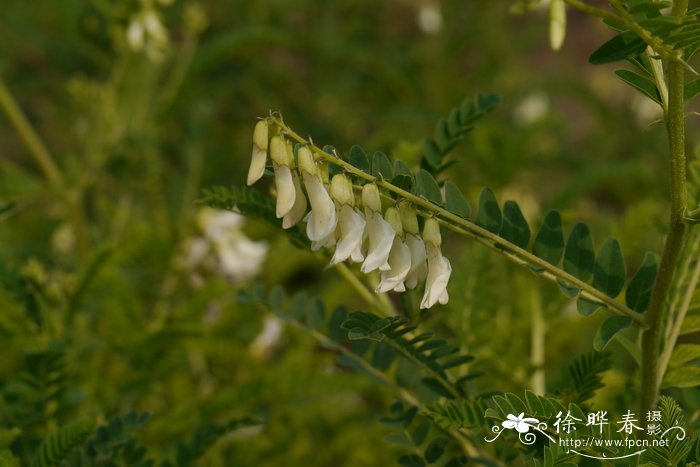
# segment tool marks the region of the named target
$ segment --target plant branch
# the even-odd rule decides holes
[[[642,335],[642,351],[641,412],[646,413],[655,407],[659,394],[658,388],[663,377],[658,364],[658,353],[667,295],[672,282],[674,271],[687,229],[682,216],[686,207],[686,175],[684,109],[684,67],[682,61],[672,61],[668,63],[669,100],[666,121],[669,143],[671,178],[671,207],[669,231],[664,247],[655,285],[645,319],[647,326]],[[676,8],[676,4],[673,11],[677,15],[683,15],[686,11]]]
[[[281,132],[300,143],[307,145],[321,158],[342,168],[346,171],[373,183],[409,201],[426,212],[418,212],[425,217],[439,216],[438,221],[446,227],[460,234],[473,238],[518,264],[525,265],[532,265],[544,271],[543,276],[552,280],[560,279],[580,289],[583,295],[604,304],[610,309],[620,314],[632,318],[638,325],[643,323],[641,316],[621,303],[609,297],[591,285],[586,283],[557,267],[485,229],[444,209],[436,204],[393,185],[385,180],[381,180],[353,166],[335,155],[327,153],[289,128],[279,117],[273,116],[269,120],[279,127]]]

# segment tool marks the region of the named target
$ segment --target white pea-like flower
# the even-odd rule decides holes
[[[365,218],[354,208],[354,195],[351,181],[343,174],[336,174],[331,181],[331,196],[339,206],[338,213],[338,225],[339,233],[335,251],[330,263],[335,264],[348,260],[354,263],[362,262],[365,258],[362,252],[362,248],[366,223]]]
[[[255,183],[263,176],[267,159],[268,139],[268,124],[267,120],[259,120],[254,128],[252,154],[247,179],[247,185],[249,186]]]
[[[286,145],[281,136],[273,136],[270,142],[270,158],[272,159],[277,193],[276,208],[276,214],[277,218],[282,218],[292,210],[296,200],[296,190],[291,169],[292,161],[289,156]]]
[[[420,235],[417,217],[415,209],[407,203],[399,205],[399,212],[401,216],[401,222],[405,235],[404,239],[411,255],[411,267],[405,279],[405,286],[409,289],[414,289],[419,283],[423,283],[427,276],[427,261],[425,245]]]
[[[391,269],[388,260],[396,233],[392,227],[383,217],[381,213],[381,200],[377,186],[372,183],[369,183],[363,186],[362,197],[367,225],[366,226],[367,235],[369,244],[366,257],[361,267],[362,273],[368,273],[378,269],[381,271],[387,271]]]
[[[312,210],[304,217],[307,223],[306,230],[308,238],[312,241],[312,249],[315,250],[335,244],[335,232],[337,224],[335,205],[328,192],[320,176],[318,168],[308,147],[303,147],[298,150],[299,166]]]
[[[439,225],[435,219],[431,218],[426,220],[424,228],[423,238],[425,243],[428,265],[428,270],[424,295],[421,304],[421,308],[430,308],[436,303],[445,304],[449,301],[449,296],[447,290],[447,285],[452,271],[450,261],[442,255],[440,247],[441,245],[441,239]]]
[[[387,209],[385,215],[385,219],[392,227],[396,233],[394,237],[388,258],[390,270],[381,272],[381,280],[375,290],[378,293],[385,293],[392,290],[398,292],[403,292],[406,290],[404,281],[411,268],[411,253],[409,248],[403,239],[403,232],[400,215],[394,207]]]

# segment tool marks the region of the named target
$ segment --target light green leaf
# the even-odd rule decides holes
[[[655,84],[651,79],[628,70],[617,70],[613,73],[625,82],[645,95],[658,104],[662,103],[660,94]]]
[[[456,185],[449,180],[444,183],[445,199],[445,208],[449,211],[465,219],[468,219],[471,213],[471,209],[469,204],[464,196]]]
[[[625,265],[620,246],[618,241],[614,239],[608,239],[600,249],[595,261],[593,280],[593,286],[606,294],[612,298],[616,297],[622,290],[624,286],[626,274]]]
[[[683,368],[674,369],[667,372],[664,378],[662,387],[666,388],[674,387],[677,388],[691,388],[700,386],[700,367],[681,367]]]
[[[686,317],[682,324],[681,332],[680,334],[682,335],[694,333],[700,331],[700,315],[691,315]]]
[[[392,163],[391,162],[386,154],[380,151],[374,153],[372,160],[372,175],[378,178],[385,180],[391,180],[394,176]]]
[[[623,316],[610,316],[601,325],[594,339],[593,345],[594,349],[600,352],[605,348],[613,337],[618,333],[629,326],[632,322],[631,318]]]
[[[656,256],[651,253],[647,253],[642,263],[635,274],[629,282],[625,296],[626,304],[628,307],[638,313],[644,312],[648,307],[657,273],[657,263]]]
[[[523,249],[527,249],[530,238],[530,229],[527,222],[522,213],[517,203],[513,201],[506,201],[503,210],[503,221],[499,235],[503,238]]]
[[[533,253],[538,257],[550,263],[555,265],[560,262],[564,248],[564,242],[562,222],[559,212],[555,210],[550,210],[546,214],[542,225],[536,237],[533,249]]]
[[[593,247],[593,243],[590,231],[586,225],[578,222],[573,228],[568,238],[564,254],[564,260],[563,265],[566,272],[583,281],[587,281],[593,273],[595,260]]]
[[[479,207],[476,219],[476,224],[481,227],[493,233],[497,234],[500,230],[502,222],[502,215],[498,203],[492,190],[488,188],[484,188],[481,192],[479,200]]]
[[[678,344],[674,349],[670,359],[670,365],[675,366],[695,360],[700,358],[700,344]]]
[[[416,175],[416,179],[414,189],[414,194],[421,196],[434,203],[441,205],[442,203],[442,196],[437,182],[431,174],[424,169],[420,169]]]

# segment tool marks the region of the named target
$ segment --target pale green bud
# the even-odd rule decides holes
[[[423,238],[424,242],[429,243],[437,247],[441,247],[441,239],[440,228],[439,224],[436,219],[432,218],[428,218],[425,222],[423,233]]]
[[[398,210],[393,207],[391,207],[386,210],[384,217],[387,222],[392,226],[397,235],[403,236],[403,230],[402,225],[401,216]]]
[[[378,188],[374,183],[368,183],[363,186],[362,193],[362,203],[364,207],[376,212],[381,212],[381,200]]]
[[[284,139],[280,136],[275,136],[271,137],[270,144],[270,156],[273,162],[279,165],[290,166],[290,162],[286,145]]]
[[[564,41],[566,30],[566,6],[563,0],[551,0],[549,8],[549,39],[551,48],[556,51],[560,49]]]
[[[310,175],[317,176],[319,175],[319,171],[317,166],[313,158],[311,150],[308,147],[304,146],[298,149],[298,156],[299,170],[307,173]]]
[[[341,205],[345,205],[354,206],[354,195],[351,180],[343,174],[337,174],[331,179],[330,190],[331,197]]]
[[[415,208],[408,203],[404,203],[399,206],[399,211],[401,218],[403,228],[406,233],[415,235],[419,235],[419,227]]]
[[[256,123],[254,130],[253,139],[254,144],[259,148],[266,151],[268,148],[268,124],[267,120],[261,120]]]

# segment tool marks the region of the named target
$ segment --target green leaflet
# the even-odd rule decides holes
[[[59,428],[59,429],[47,437],[41,444],[32,463],[32,467],[38,467],[60,465],[65,462],[73,450],[85,442],[85,441],[93,432],[95,428],[95,423],[91,420],[80,420]]]
[[[625,31],[606,42],[602,45],[590,56],[589,61],[592,64],[603,64],[625,59],[641,54],[646,48],[646,43],[635,34],[630,31]]]
[[[669,362],[671,366],[677,366],[689,362],[696,360],[700,357],[700,344],[678,344],[674,349]]]
[[[594,265],[594,258],[593,243],[589,228],[584,223],[577,223],[573,228],[568,238],[564,254],[564,261],[563,265],[566,272],[583,281],[587,281],[593,273]]]
[[[683,367],[671,370],[667,372],[664,378],[662,386],[665,388],[690,388],[700,386],[700,367],[692,366],[687,367]]]
[[[368,157],[360,145],[355,145],[351,147],[349,154],[348,162],[355,167],[366,173],[370,173],[370,163]]]
[[[449,211],[465,219],[468,219],[471,213],[471,209],[469,204],[464,196],[459,189],[453,182],[448,180],[444,183],[445,199],[445,208]]]
[[[628,70],[617,70],[613,73],[628,84],[642,93],[658,104],[662,104],[661,96],[654,82],[649,77],[643,76]]]
[[[681,335],[694,333],[700,331],[700,315],[691,315],[686,317],[682,325],[681,331]]]
[[[503,221],[499,235],[506,240],[523,249],[527,249],[530,238],[530,229],[527,222],[522,213],[517,203],[513,201],[506,201],[503,210]]]
[[[422,197],[436,204],[441,205],[442,203],[442,197],[439,186],[436,180],[429,172],[423,169],[420,169],[416,175],[416,179],[414,187],[414,194]]]
[[[475,223],[479,226],[493,233],[497,234],[500,230],[502,223],[502,215],[498,203],[492,190],[488,188],[484,188],[481,192],[479,200],[478,211]]]
[[[573,402],[580,404],[585,402],[592,398],[596,390],[600,389],[604,386],[602,382],[601,374],[612,367],[612,358],[610,353],[591,352],[578,357],[569,368],[569,373],[572,379],[574,392],[573,398]]]
[[[583,297],[579,297],[577,301],[577,310],[581,315],[585,316],[589,316],[595,312],[598,309],[606,306],[603,304]]]
[[[632,322],[631,318],[623,316],[610,316],[603,322],[598,330],[594,339],[593,346],[596,351],[602,351],[608,344],[613,337],[618,333],[629,326]]]
[[[380,151],[374,153],[372,160],[372,175],[380,179],[386,180],[390,180],[394,177],[394,173],[392,164],[387,155]]]
[[[700,77],[687,83],[684,88],[684,100],[689,100],[696,96],[700,91]]]
[[[544,217],[543,223],[539,230],[534,242],[533,252],[536,256],[554,265],[560,262],[564,248],[564,242],[562,221],[559,212],[555,210],[549,210]]]
[[[626,305],[631,309],[638,313],[642,313],[648,308],[651,295],[656,278],[657,272],[657,263],[656,256],[651,253],[647,253],[642,263],[630,281],[628,285],[625,297]]]
[[[593,286],[612,298],[616,297],[623,289],[625,282],[626,274],[625,265],[620,246],[618,241],[614,239],[608,239],[600,249],[595,261],[593,280]]]

